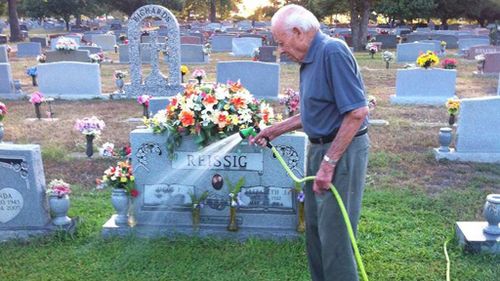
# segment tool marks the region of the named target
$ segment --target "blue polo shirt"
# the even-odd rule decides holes
[[[359,68],[355,59],[348,46],[343,41],[332,38],[318,31],[313,40],[306,56],[301,64],[300,71],[300,93],[301,97],[300,108],[301,120],[303,127],[305,133],[311,138],[325,137],[330,135],[339,128],[345,114],[353,110],[367,105],[367,101],[364,94],[364,86]],[[366,118],[362,127],[367,125],[368,121]]]

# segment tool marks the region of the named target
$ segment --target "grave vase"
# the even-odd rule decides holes
[[[37,78],[34,74],[32,77],[31,75],[32,80],[32,84],[33,86],[37,86]]]
[[[118,92],[121,93],[123,92],[124,82],[122,78],[119,78],[115,80],[115,83],[118,89]]]
[[[384,62],[386,63],[386,69],[389,69],[389,61]]]
[[[40,108],[41,103],[34,103],[36,118],[40,120],[41,119],[41,115]]]
[[[88,158],[91,158],[93,154],[93,143],[94,135],[86,135],[86,154]]]
[[[145,103],[142,104],[143,108],[143,116],[147,118],[149,118],[149,106]]]
[[[239,228],[236,219],[236,207],[230,207],[230,214],[229,223],[226,230],[234,232],[238,231]]]
[[[439,151],[442,152],[450,152],[449,144],[450,146],[452,139],[452,129],[448,127],[444,127],[446,128],[440,128],[439,137],[439,145],[440,143]]]
[[[456,120],[456,116],[454,114],[450,114],[448,122],[450,126],[454,126],[452,125],[454,124]]]
[[[192,221],[193,231],[198,232],[200,228],[201,214],[201,208],[199,207],[194,207],[192,210]]]
[[[50,209],[54,215],[54,218],[52,219],[52,223],[57,226],[62,226],[70,223],[72,221],[71,220],[67,215],[70,206],[70,202],[68,194],[61,197],[60,197],[56,195],[50,195],[49,200],[49,205]]]
[[[127,225],[129,221],[128,210],[129,212],[129,197],[128,197],[126,189],[120,188],[114,188],[112,192],[111,199],[112,204],[117,214],[115,218],[115,223],[118,225]]]
[[[4,135],[4,127],[2,122],[0,122],[0,143],[2,142]]]
[[[198,85],[201,85],[202,79],[202,77],[200,76],[196,76],[198,77],[194,77],[197,79],[198,83]]]
[[[500,194],[489,194],[487,197],[483,212],[483,214],[488,223],[488,225],[483,230],[485,233],[493,235],[500,235],[500,229],[499,225],[500,221]]]
[[[297,232],[301,233],[305,232],[305,206],[304,202],[298,202],[298,217],[297,228]]]

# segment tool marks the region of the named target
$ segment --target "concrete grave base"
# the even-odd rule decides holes
[[[489,153],[483,152],[485,153],[473,152],[458,152],[453,149],[450,149],[450,152],[441,152],[438,148],[434,148],[433,150],[436,160],[440,160],[444,159],[452,161],[470,162],[489,163],[500,163],[500,153]]]
[[[441,106],[446,103],[449,97],[442,97],[436,96],[432,97],[418,96],[401,96],[391,95],[390,100],[391,104],[408,105],[430,105]]]
[[[370,119],[369,121],[369,125],[374,126],[388,126],[389,124],[390,123],[386,120],[382,119]]]
[[[26,117],[25,122],[35,122],[39,121],[48,122],[56,122],[60,120],[57,118],[40,118],[42,119],[34,118],[27,118]]]
[[[256,228],[246,229],[242,227],[236,232],[231,232],[226,229],[226,225],[221,225],[216,227],[212,226],[205,228],[203,224],[204,216],[200,217],[202,222],[198,231],[194,231],[191,225],[181,226],[176,226],[175,228],[158,225],[136,225],[132,227],[128,225],[117,225],[115,222],[116,215],[113,215],[104,225],[101,233],[104,238],[109,238],[119,236],[127,236],[131,235],[139,237],[149,238],[166,237],[174,237],[182,235],[201,237],[211,237],[221,239],[232,239],[242,241],[252,238],[277,240],[279,241],[296,239],[302,236],[303,234],[296,232],[294,233],[289,230],[265,228]],[[221,218],[224,219],[228,222],[228,218]]]
[[[477,71],[473,71],[473,77],[479,77],[477,78],[488,77],[495,77],[500,74],[498,73],[481,73]]]
[[[5,100],[19,100],[24,98],[26,96],[20,93],[13,94],[5,93],[0,93],[0,99]]]
[[[464,247],[465,251],[476,253],[481,252],[495,254],[500,254],[500,235],[490,235],[483,232],[483,229],[489,224],[485,222],[463,221],[461,222],[456,222],[456,233],[459,240],[459,244]]]
[[[33,237],[44,236],[50,235],[55,229],[53,225],[47,225],[47,227],[45,228],[32,228],[26,229],[4,230],[0,230],[0,242],[4,242],[8,240],[12,240],[16,239],[25,240]]]

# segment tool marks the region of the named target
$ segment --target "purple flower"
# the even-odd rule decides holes
[[[298,193],[297,198],[297,200],[300,202],[304,202],[305,198],[305,195],[303,191],[302,190]]]

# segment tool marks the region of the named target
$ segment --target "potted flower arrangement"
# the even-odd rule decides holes
[[[416,63],[417,65],[426,69],[439,63],[439,59],[438,57],[435,53],[431,51],[427,51],[426,53],[423,53],[417,58]]]
[[[368,106],[370,111],[374,110],[377,104],[377,102],[376,97],[372,95],[368,95],[367,99],[368,101]]]
[[[141,105],[142,105],[143,109],[143,115],[145,118],[149,118],[149,104],[151,98],[153,98],[149,95],[141,95],[137,98],[137,102]]]
[[[448,122],[450,126],[453,126],[456,120],[456,116],[458,113],[460,106],[460,101],[459,99],[455,97],[456,98],[449,98],[446,103],[446,107],[449,115],[449,122]]]
[[[49,184],[46,193],[49,197],[49,205],[50,209],[54,215],[54,219],[52,221],[54,225],[60,226],[68,224],[72,221],[67,215],[70,205],[69,195],[71,192],[70,185],[62,180],[60,179],[53,179]]]
[[[113,206],[117,212],[115,219],[116,224],[127,224],[129,219],[128,214],[130,202],[130,198],[136,198],[139,194],[138,190],[135,187],[135,180],[130,162],[128,160],[118,162],[116,166],[109,167],[104,173],[102,180],[104,185],[113,188],[111,201]]]
[[[192,212],[192,216],[193,230],[198,232],[200,223],[201,215],[201,210],[204,206],[206,200],[209,194],[208,191],[204,191],[198,198],[194,193],[189,193],[191,200]]]
[[[46,61],[46,56],[45,54],[41,54],[37,56],[36,59],[39,63],[45,63]]]
[[[131,152],[131,148],[129,144],[125,145],[125,146],[118,150],[115,150],[115,146],[113,143],[107,142],[106,141],[99,149],[99,155],[103,156],[104,157],[119,157],[125,159],[129,159],[130,157]]]
[[[389,69],[389,63],[395,59],[395,54],[389,51],[385,51],[382,53],[382,57],[386,65],[386,69]]]
[[[123,93],[124,82],[123,79],[127,76],[127,72],[119,70],[115,70],[114,75],[115,81],[116,87],[117,85],[118,91],[119,93]]]
[[[225,84],[206,84],[200,85],[188,84],[183,92],[171,98],[165,110],[161,110],[146,122],[147,126],[152,129],[154,133],[162,133],[168,130],[167,147],[170,159],[174,158],[173,152],[176,146],[181,144],[182,136],[194,136],[194,142],[202,148],[210,143],[224,138],[237,132],[241,129],[261,124],[270,124],[274,119],[273,109],[266,103],[256,99],[238,81]]]
[[[73,128],[78,131],[86,137],[86,154],[90,159],[93,154],[93,141],[96,136],[100,135],[101,131],[104,129],[105,125],[104,121],[99,119],[94,116],[90,117],[86,117],[82,119],[77,119]]]
[[[1,143],[4,135],[4,129],[2,121],[3,121],[7,113],[7,108],[5,104],[1,102],[0,103],[0,141]]]
[[[192,77],[198,81],[198,85],[202,85],[201,84],[202,79],[206,78],[206,72],[202,69],[195,69],[192,74]]]
[[[298,111],[300,102],[300,95],[298,91],[295,91],[291,88],[286,88],[283,95],[279,97],[279,103],[283,105],[285,105],[286,110],[288,114],[288,117],[291,117]]]
[[[187,66],[185,65],[181,65],[180,69],[181,75],[181,82],[184,83],[184,77],[188,72],[189,74],[189,70]]]
[[[36,81],[37,73],[37,68],[38,67],[34,66],[26,69],[26,74],[32,78],[32,84],[33,86],[37,86],[37,79]]]
[[[441,63],[442,67],[445,69],[456,69],[457,65],[457,60],[452,58],[445,58]]]
[[[445,41],[441,41],[440,44],[440,51],[442,55],[444,55],[446,51],[447,43]]]
[[[203,47],[203,51],[205,55],[210,55],[211,53],[211,45],[210,43],[206,43]]]
[[[229,187],[230,213],[229,223],[227,227],[228,231],[238,231],[239,228],[236,219],[236,211],[238,207],[242,205],[242,202],[240,198],[241,187],[242,187],[245,181],[245,177],[240,177],[238,181],[235,185],[232,184],[229,179],[226,180]]]
[[[479,54],[475,56],[475,59],[477,63],[477,68],[480,74],[482,74],[484,69],[485,59],[485,58],[484,54]]]
[[[78,48],[78,45],[74,39],[66,37],[61,37],[57,39],[56,47],[55,45],[56,50],[68,52],[79,49]]]
[[[254,61],[258,61],[259,59],[260,52],[259,48],[255,48],[252,52],[252,60]]]
[[[377,45],[371,42],[369,43],[367,43],[366,47],[366,51],[367,49],[372,59],[374,58],[374,53],[375,55],[378,51],[378,49]]]
[[[37,91],[32,94],[29,100],[34,106],[35,110],[36,118],[40,120],[41,119],[41,115],[40,108],[41,103],[45,101],[45,99],[42,93]]]
[[[97,53],[95,54],[91,54],[90,53],[89,58],[92,63],[96,63],[100,64],[103,60],[104,55],[102,54],[104,53]]]

